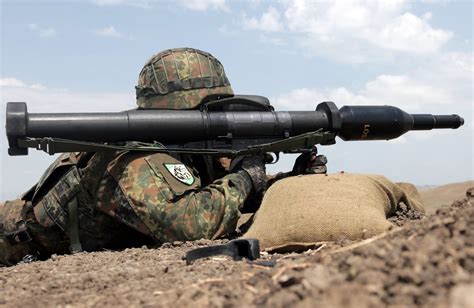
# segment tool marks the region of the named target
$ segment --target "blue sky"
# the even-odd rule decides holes
[[[339,106],[355,104],[388,104],[398,106],[411,113],[458,113],[466,119],[466,125],[458,130],[412,133],[391,142],[340,142],[334,147],[320,147],[320,152],[329,156],[329,172],[346,171],[383,174],[395,181],[408,181],[420,185],[441,184],[473,179],[473,63],[473,1],[340,1],[336,2],[294,1],[268,1],[190,0],[186,1],[108,0],[76,1],[1,1],[1,67],[0,71],[1,107],[0,114],[3,122],[5,105],[9,101],[26,101],[31,112],[100,111],[118,111],[134,107],[134,88],[140,68],[151,55],[167,48],[189,46],[210,52],[222,61],[235,92],[243,94],[257,94],[269,97],[278,110],[313,110],[319,101],[334,100]],[[7,157],[6,152],[6,138],[1,143],[1,199],[14,197],[37,179],[52,159],[45,154],[31,151],[29,157]],[[271,172],[291,168],[292,157],[285,157],[281,163],[268,168]],[[0,133],[4,135],[3,124]]]

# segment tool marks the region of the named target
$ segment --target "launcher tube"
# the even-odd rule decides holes
[[[425,130],[441,128],[459,128],[465,121],[457,115],[411,115],[395,107],[389,106],[345,106],[338,110],[333,102],[325,102],[318,105],[315,111],[211,111],[189,110],[134,110],[112,113],[28,113],[26,103],[7,103],[6,129],[11,155],[24,155],[28,152],[19,147],[18,140],[28,138],[59,138],[79,141],[100,142],[138,141],[149,142],[155,141],[173,145],[198,141],[210,141],[224,138],[242,140],[252,140],[252,144],[256,144],[256,140],[279,140],[298,135],[319,130],[336,133],[342,140],[380,140],[397,138],[410,130]]]

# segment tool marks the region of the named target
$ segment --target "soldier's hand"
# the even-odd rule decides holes
[[[265,166],[263,157],[257,156],[246,156],[233,159],[231,165],[229,169],[233,172],[245,171],[251,179],[254,191],[254,192],[258,193],[263,192],[266,188],[267,184],[267,180]]]
[[[327,170],[326,163],[327,165],[327,160],[326,156],[322,155],[317,155],[317,150],[315,146],[311,151],[306,153],[302,153],[295,161],[293,168],[290,174],[293,176],[297,175],[306,174],[326,174]]]

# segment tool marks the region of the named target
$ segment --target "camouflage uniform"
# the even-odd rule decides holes
[[[239,210],[251,192],[263,189],[265,183],[262,179],[263,167],[244,163],[239,171],[233,172],[214,180],[206,172],[209,168],[196,169],[191,156],[175,157],[165,154],[121,151],[123,152],[69,153],[61,155],[48,169],[35,187],[25,194],[21,199],[0,204],[0,264],[16,264],[24,255],[31,254],[45,258],[54,253],[65,253],[82,250],[116,249],[153,243],[157,244],[178,240],[182,241],[203,238],[212,239],[227,235],[234,230],[240,214]],[[195,49],[184,48],[164,51],[151,58],[140,73],[137,89],[137,102],[140,108],[189,109],[197,107],[207,95],[218,97],[229,96],[233,94],[221,63],[209,54]],[[200,179],[200,174],[206,176],[204,181]]]

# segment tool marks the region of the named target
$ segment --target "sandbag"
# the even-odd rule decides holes
[[[359,240],[374,236],[387,230],[393,225],[386,219],[396,212],[401,201],[410,209],[424,212],[423,206],[418,193],[413,185],[404,183],[398,185],[379,175],[369,175],[340,173],[329,175],[307,175],[287,178],[279,181],[272,185],[266,193],[252,225],[244,236],[248,238],[256,238],[260,240],[260,246],[270,251],[285,251],[285,248],[294,247],[314,246],[317,242],[334,241],[341,239]]]
[[[416,186],[410,183],[401,182],[397,182],[396,185],[401,188],[406,195],[408,200],[410,200],[412,205],[413,209],[420,212],[425,213],[425,207],[422,196],[416,187]]]

